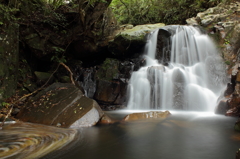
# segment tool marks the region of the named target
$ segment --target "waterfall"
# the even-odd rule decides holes
[[[171,32],[169,39],[170,52],[166,47],[162,47],[162,59],[156,59],[157,45],[157,41],[159,33],[159,30],[154,31],[151,35],[145,47],[145,53],[146,65],[137,71],[132,73],[129,83],[128,90],[129,98],[127,107],[130,109],[154,109],[177,110],[208,111],[213,111],[216,105],[218,99],[226,85],[226,80],[225,67],[219,54],[214,44],[208,36],[202,33],[196,28],[192,26],[168,26],[166,30],[170,28]],[[170,53],[168,61],[163,61],[163,59],[167,59],[167,51]]]

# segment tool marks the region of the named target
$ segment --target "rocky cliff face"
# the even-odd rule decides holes
[[[224,60],[226,64],[226,69],[229,76],[229,83],[224,94],[225,99],[220,102],[217,109],[217,113],[226,113],[227,115],[240,116],[240,70],[239,72],[240,66],[240,2],[235,1],[229,4],[224,4],[222,3],[217,6],[213,8],[210,8],[204,12],[198,13],[196,17],[187,19],[187,23],[191,25],[200,25],[206,29],[209,35],[213,37],[217,44]]]

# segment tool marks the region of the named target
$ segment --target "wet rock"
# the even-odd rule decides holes
[[[235,131],[239,131],[240,133],[240,119],[238,119],[238,120],[235,124],[234,129]],[[239,157],[240,157],[240,156],[239,155]]]
[[[104,104],[114,104],[118,105],[119,104],[123,104],[125,100],[125,96],[127,85],[128,84],[121,81],[112,81],[102,80],[98,80],[97,83],[97,87],[96,91],[94,95],[94,99],[98,101],[99,103]]]
[[[98,80],[97,83],[97,87],[96,91],[94,95],[94,99],[101,103],[113,103],[116,99],[118,95],[119,89],[118,83],[114,82],[107,81],[105,80]]]
[[[149,81],[151,85],[157,83],[156,79],[157,80],[162,77],[162,73],[165,71],[165,67],[161,65],[162,66],[154,66],[148,67],[147,72],[148,72],[148,76],[147,76]]]
[[[236,85],[234,89],[235,89],[234,92],[233,92],[228,100],[229,109],[226,114],[229,115],[236,116],[240,115],[240,105],[239,107],[240,101],[240,83],[236,83]]]
[[[120,105],[117,107],[122,107],[123,104],[125,104],[127,96],[127,88],[128,84],[126,80],[124,79],[122,80],[121,78],[118,82],[119,88],[119,92],[117,97],[113,104],[116,105]]]
[[[130,79],[132,71],[133,71],[133,67],[136,65],[132,62],[130,61],[124,61],[119,64],[120,78],[129,79]]]
[[[95,125],[101,117],[102,117],[103,113],[97,102],[91,99],[84,96],[82,92],[79,88],[72,84],[55,83],[50,86],[44,90],[39,93],[29,101],[19,113],[16,117],[22,121],[30,122],[61,127],[69,127],[78,120],[78,124],[74,125],[79,127],[90,126]]]
[[[100,67],[101,68],[97,71],[96,75],[98,79],[111,80],[120,78],[119,77],[119,65],[120,61],[116,60],[117,59],[107,58],[104,62]]]
[[[184,93],[186,89],[183,84],[184,83],[174,83],[173,88],[173,98],[172,96],[173,100],[173,108],[177,110],[180,110],[189,109],[187,108],[188,104],[187,106],[187,101],[185,99]]]
[[[236,159],[240,159],[240,148],[236,153]]]
[[[100,108],[101,106],[102,110],[107,111],[111,111],[124,109],[128,108],[124,105],[102,105],[101,103]]]
[[[78,84],[83,87],[85,91],[85,95],[90,98],[92,98],[98,101],[101,105],[101,107],[103,106],[118,105],[122,105],[126,100],[126,92],[128,79],[130,78],[131,73],[134,66],[134,63],[129,61],[120,61],[116,59],[108,58],[106,58],[104,62],[100,65],[95,67],[87,68],[80,68],[76,71]]]
[[[232,108],[228,109],[225,115],[228,116],[239,116],[239,112],[240,113],[238,109],[240,108],[237,107]]]
[[[157,48],[156,55],[156,59],[158,59],[159,63],[161,63],[165,65],[167,65],[169,63],[171,55],[171,42],[172,28],[168,26],[164,27],[160,29],[159,30],[158,35]]]
[[[109,42],[109,44],[108,48],[111,53],[120,58],[130,57],[133,56],[134,53],[138,53],[138,54],[142,52],[146,42],[146,40],[145,36],[152,31],[158,28],[165,26],[165,24],[161,23],[156,23],[158,24],[139,25],[134,27],[130,29],[127,29],[121,32],[117,35],[115,37],[113,41]]]
[[[151,111],[151,112],[135,113],[128,115],[122,120],[125,121],[129,121],[144,120],[159,119],[164,119],[168,117],[168,116],[172,114],[168,111],[163,112],[159,111]]]
[[[98,123],[98,124],[102,125],[100,124],[113,124],[117,122],[117,121],[109,117],[108,115],[104,114]]]
[[[186,81],[184,73],[181,69],[177,68],[176,70],[175,68],[172,74],[173,78],[172,76],[172,82],[176,83],[180,83],[184,84]]]
[[[220,101],[217,106],[215,110],[216,115],[217,114],[221,114],[225,115],[225,114],[228,109],[228,103],[227,99],[224,99]]]
[[[224,96],[228,96],[232,94],[234,91],[234,84],[230,83],[228,83],[227,86],[227,88],[224,93]]]
[[[123,74],[127,72],[125,71],[131,71],[126,68],[126,70],[125,70],[121,67],[120,69],[121,64],[120,61],[119,61],[115,59],[107,58],[97,71],[95,77],[96,75],[97,80],[96,81],[96,90],[93,97],[96,100],[101,104],[116,105],[120,105],[124,103],[126,98],[126,94],[127,82],[126,77],[129,75],[125,75]],[[119,71],[121,70],[122,72]]]
[[[75,71],[77,75],[76,81],[77,81],[79,85],[83,88],[86,96],[90,98],[93,98],[94,94],[96,90],[96,78],[95,80],[96,72],[96,68],[90,67],[92,68],[79,68]]]

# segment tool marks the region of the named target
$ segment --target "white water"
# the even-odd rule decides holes
[[[226,85],[225,78],[225,68],[220,57],[218,52],[210,38],[206,35],[199,32],[196,28],[189,26],[178,26],[176,32],[172,37],[171,59],[167,67],[157,62],[159,61],[155,58],[158,30],[153,32],[146,46],[146,66],[141,68],[137,71],[133,72],[129,83],[128,92],[129,94],[128,109],[156,109],[179,110],[208,111],[213,111],[220,95]]]

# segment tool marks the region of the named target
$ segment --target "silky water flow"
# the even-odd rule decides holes
[[[130,109],[155,109],[180,110],[203,111],[214,111],[218,99],[226,86],[226,75],[225,67],[219,52],[210,38],[206,34],[202,33],[199,29],[192,26],[172,26],[176,29],[175,34],[170,37],[171,53],[167,66],[164,66],[161,59],[156,59],[156,49],[159,30],[154,31],[151,35],[145,48],[145,53],[146,65],[137,71],[132,73],[128,88],[129,98],[127,107]]]

